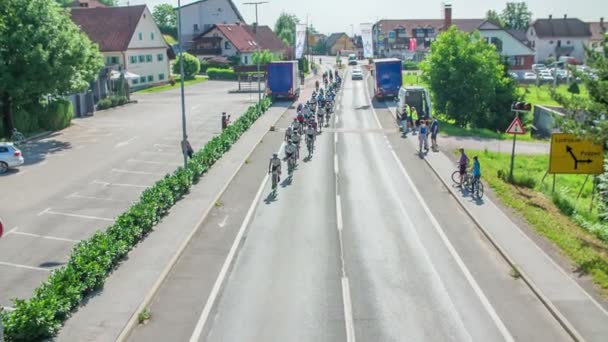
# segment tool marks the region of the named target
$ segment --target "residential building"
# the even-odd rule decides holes
[[[281,59],[289,55],[289,49],[277,35],[267,26],[258,26],[257,38],[252,26],[241,24],[215,24],[205,32],[193,38],[193,43],[189,51],[199,57],[199,59],[204,59],[214,56],[232,57],[237,56],[241,64],[245,65],[249,65],[253,64],[252,56],[258,49],[263,50],[268,50],[273,53],[276,57]]]
[[[97,0],[77,0],[73,1],[70,7],[75,8],[93,8],[108,7],[105,5]]]
[[[567,56],[575,58],[578,62],[583,62],[585,55],[584,47],[589,45],[591,37],[592,36],[589,24],[575,18],[569,18],[565,14],[563,18],[554,18],[550,14],[547,19],[538,19],[534,21],[527,31],[527,38],[530,42],[532,48],[536,50],[535,59],[536,62],[542,62],[550,58],[557,59],[563,56]]]
[[[330,55],[337,55],[339,52],[342,56],[349,53],[353,53],[356,49],[354,44],[351,38],[344,32],[334,33],[329,36],[326,41],[326,45]]]
[[[232,0],[200,0],[182,6],[180,11],[182,23],[182,35],[184,48],[189,49],[193,43],[193,38],[207,32],[214,24],[231,24],[240,23],[245,24],[245,20]]]
[[[138,79],[129,79],[129,85],[136,88],[168,82],[170,75],[168,52],[168,47],[147,6],[141,5],[126,7],[86,8],[72,8],[71,13],[72,19],[91,40],[97,44],[108,66],[115,66],[119,69],[138,75]]]
[[[591,36],[590,41],[588,46],[593,49],[598,51],[602,51],[602,43],[608,39],[608,24],[604,22],[604,18],[602,17],[599,22],[589,22],[591,32]]]
[[[375,53],[380,56],[420,61],[429,53],[432,44],[440,33],[451,26],[455,26],[461,31],[470,33],[477,32],[485,39],[496,46],[498,52],[510,62],[513,70],[529,70],[534,60],[534,50],[527,45],[524,32],[506,30],[486,19],[452,19],[452,5],[445,4],[443,10],[443,19],[416,19],[382,20],[373,25],[373,36]]]

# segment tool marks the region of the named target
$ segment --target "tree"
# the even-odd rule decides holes
[[[183,62],[184,68],[184,76],[186,80],[190,79],[194,79],[196,75],[200,73],[200,63],[199,59],[195,56],[191,54],[187,53],[183,53],[184,63]],[[180,55],[178,55],[176,60],[173,66],[173,70],[172,70],[174,74],[180,74]]]
[[[533,13],[529,10],[526,2],[507,2],[505,9],[502,11],[501,18],[504,25],[506,29],[526,30],[528,27]]]
[[[1,117],[6,134],[14,127],[13,114],[16,108],[25,104],[36,102],[44,95],[56,96],[86,89],[91,81],[95,79],[103,66],[103,59],[97,48],[88,38],[71,20],[68,14],[55,2],[44,0],[1,0],[0,5],[0,38],[0,101],[2,105]]]
[[[74,0],[55,0],[60,6],[65,7],[71,7],[74,2]],[[112,7],[117,5],[118,4],[118,0],[99,0],[102,4]]]
[[[500,26],[500,27],[504,27],[504,24],[502,19],[498,13],[494,10],[488,10],[486,13],[486,19]]]
[[[433,44],[431,52],[420,65],[423,72],[423,80],[428,84],[433,94],[436,110],[455,120],[456,124],[463,127],[468,126],[497,129],[497,125],[503,125],[504,118],[509,111],[510,105],[515,97],[515,88],[502,63],[493,45],[489,44],[476,33],[470,34],[459,31],[455,26],[441,34]]]
[[[285,44],[291,47],[295,46],[295,38],[296,26],[299,22],[299,19],[293,14],[283,12],[279,17],[276,22],[274,31],[280,39],[282,39]]]
[[[319,39],[313,49],[313,50],[315,54],[324,55],[328,54],[328,48],[326,44],[326,39],[324,38],[320,38],[322,39]]]
[[[165,34],[171,35],[173,38],[177,38],[177,14],[172,5],[168,4],[158,4],[153,9],[152,15],[161,32]]]
[[[258,63],[258,59],[260,59],[260,64],[264,65],[276,60],[277,60],[277,58],[273,53],[268,50],[260,50],[262,51],[257,51],[252,54],[252,61],[253,65]]]

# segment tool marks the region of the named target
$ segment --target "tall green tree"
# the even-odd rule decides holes
[[[298,18],[293,14],[283,12],[276,21],[274,33],[288,46],[293,47],[295,43],[295,39],[296,25],[300,22]]]
[[[530,11],[526,2],[507,2],[504,10],[502,11],[501,16],[502,21],[504,24],[505,28],[509,29],[526,30],[528,27],[532,17],[532,12]]]
[[[175,10],[171,4],[165,4],[167,3],[157,5],[153,8],[152,15],[161,32],[164,34],[170,34],[173,38],[177,38],[177,14]]]
[[[98,0],[98,1],[107,6],[113,7],[118,5],[118,0]],[[57,3],[63,7],[70,7],[74,2],[74,0],[55,0]]]
[[[45,0],[1,0],[0,5],[0,74],[0,100],[2,104],[1,115],[6,134],[13,128],[13,112],[17,106],[37,101],[42,95],[60,95],[75,91],[86,89],[90,81],[94,80],[103,66],[103,59],[99,51],[71,20],[68,14],[56,2]]]
[[[486,19],[502,27],[504,27],[504,23],[500,15],[494,10],[488,10],[486,13]]]
[[[423,72],[422,78],[429,86],[433,95],[435,109],[440,112],[455,120],[456,124],[463,127],[468,126],[497,129],[499,125],[506,125],[500,119],[505,117],[509,112],[510,105],[515,97],[515,88],[510,78],[506,75],[505,68],[494,46],[489,44],[476,33],[470,34],[459,31],[455,26],[438,36],[429,55],[420,65]]]
[[[260,64],[264,65],[276,60],[277,60],[277,58],[271,51],[267,50],[260,50],[262,51],[257,51],[252,54],[252,62],[253,64],[257,64],[259,58]]]

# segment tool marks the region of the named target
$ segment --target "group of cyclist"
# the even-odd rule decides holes
[[[300,148],[302,140],[304,138],[308,152],[307,160],[310,160],[314,151],[314,145],[317,135],[321,133],[324,126],[328,126],[330,117],[334,109],[336,94],[341,86],[342,79],[338,72],[330,70],[323,73],[323,81],[324,87],[320,87],[318,79],[315,84],[315,88],[310,99],[305,103],[298,104],[296,116],[290,125],[286,130],[284,139],[286,143],[284,150],[285,154],[283,160],[287,162],[288,166],[288,173],[291,178],[296,164],[300,157]],[[275,193],[277,185],[280,180],[281,168],[281,160],[276,152],[271,159],[269,165],[269,172],[272,176],[272,189]]]

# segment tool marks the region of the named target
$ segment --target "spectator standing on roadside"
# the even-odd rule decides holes
[[[437,119],[435,118],[434,117],[430,128],[431,140],[431,147],[433,151],[437,151],[438,150],[437,141],[437,136],[439,128],[439,124]]]
[[[411,113],[410,118],[411,116],[411,123],[414,136],[416,133],[417,135],[417,128],[419,124],[419,117],[416,109],[413,105],[409,108],[411,109]]]
[[[190,143],[187,138],[189,138],[186,136],[184,140],[182,142],[182,149],[183,153],[187,154],[188,158],[192,158],[194,151]]]

